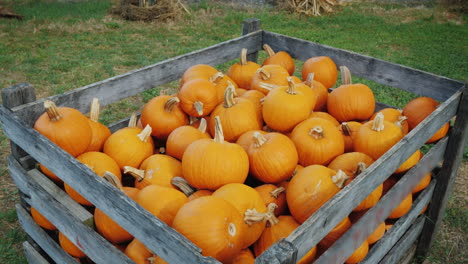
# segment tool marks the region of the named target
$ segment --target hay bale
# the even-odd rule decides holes
[[[283,0],[282,6],[291,11],[297,13],[303,14],[309,16],[319,16],[324,13],[330,13],[334,11],[334,7],[341,4],[336,0]]]
[[[139,6],[140,0],[121,0],[118,4],[111,9],[111,13],[119,15],[128,20],[137,21],[146,21],[159,20],[163,21],[176,18],[182,15],[183,13],[188,11],[185,7],[180,1],[176,0],[155,0],[154,5],[148,6]],[[147,0],[146,3],[150,3]]]

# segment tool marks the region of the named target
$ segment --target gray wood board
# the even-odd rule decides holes
[[[61,248],[59,244],[54,241],[33,219],[25,209],[20,205],[16,205],[16,210],[18,217],[19,222],[22,228],[28,235],[32,237],[37,244],[57,263],[79,263],[72,257]]]
[[[261,22],[260,20],[255,18],[250,18],[252,19],[245,19],[242,24],[242,35],[247,35],[247,34],[261,30]],[[247,61],[257,62],[258,58],[258,52],[254,52],[247,55]]]
[[[427,222],[424,215],[417,218],[414,223],[402,237],[388,253],[385,257],[379,264],[393,264],[398,262],[412,246],[420,234],[423,228],[424,222]]]
[[[468,143],[468,88],[465,87],[462,98],[460,103],[456,120],[450,136],[449,142],[445,154],[445,161],[439,174],[438,183],[435,189],[433,198],[428,210],[428,214],[429,221],[426,221],[421,238],[416,251],[416,256],[418,256],[420,262],[422,262],[428,250],[433,242],[438,228],[441,223],[448,199],[453,187],[466,144]]]
[[[335,263],[342,263],[360,246],[391,213],[411,192],[424,177],[428,173],[435,167],[442,158],[447,145],[447,138],[439,142],[412,168],[381,198],[377,204],[368,210],[368,212],[363,216],[344,234],[316,261],[316,264]],[[414,213],[414,217],[407,220],[411,222],[423,209],[423,205],[419,205],[420,210]],[[428,194],[426,203],[431,198]]]
[[[74,244],[90,258],[97,263],[106,263],[106,260],[112,259],[114,263],[126,263],[133,264],[135,263],[113,245],[89,227],[87,223],[83,223],[73,215],[67,207],[56,200],[55,197],[42,187],[38,182],[32,180],[27,182],[29,186],[30,204],[63,233]],[[21,168],[17,168],[14,170],[21,170]],[[26,174],[24,170],[21,174]],[[35,240],[39,244],[42,242]]]
[[[404,234],[420,213],[429,202],[434,190],[434,188],[436,181],[434,178],[431,183],[418,197],[414,202],[411,211],[404,216],[397,220],[390,230],[386,232],[384,236],[376,243],[373,246],[364,260],[359,263],[362,264],[374,264],[379,262],[391,249]]]
[[[62,94],[38,100],[34,102],[19,106],[12,109],[16,114],[30,126],[34,123],[38,116],[44,112],[43,104],[44,100],[52,100],[59,106],[65,106],[77,109],[83,113],[87,113],[93,98],[98,98],[102,106],[121,100],[158,86],[179,79],[186,69],[196,64],[203,64],[216,65],[239,57],[242,48],[247,48],[249,52],[254,52],[261,49],[262,39],[262,32],[258,31],[236,38],[196,51],[179,56],[111,78],[79,88],[66,92]]]
[[[51,263],[47,261],[29,242],[25,241],[22,245],[27,260],[29,264],[49,264]]]
[[[299,250],[297,257],[302,258],[306,252],[316,244],[378,186],[384,182],[403,162],[426,142],[441,126],[447,122],[455,115],[458,103],[462,93],[457,92],[437,109],[420,124],[389,150],[360,175],[353,180],[350,184],[345,187],[323,206],[288,237],[287,240],[292,242]]]
[[[433,98],[440,101],[444,101],[463,86],[462,82],[419,70],[400,65],[364,55],[312,42],[271,32],[264,31],[263,41],[268,44],[275,50],[282,50],[287,52],[294,58],[304,61],[312,57],[319,56],[327,56],[333,59],[337,66],[345,65],[349,68],[352,74],[378,83],[405,90],[416,94]]]
[[[292,264],[296,263],[295,259],[296,257],[295,252],[297,252],[296,248],[293,244],[289,242],[284,239],[281,239],[268,249],[261,254],[261,255],[256,258],[255,263],[258,264],[271,264],[275,263],[280,264]]]
[[[29,153],[34,159],[43,164],[83,196],[138,239],[155,253],[167,261],[177,263],[218,263],[215,259],[201,256],[199,248],[173,229],[168,226],[103,179],[99,177],[91,170],[64,151],[33,129],[25,126],[23,122],[9,110],[0,105],[0,120],[2,121],[5,133],[10,139]]]

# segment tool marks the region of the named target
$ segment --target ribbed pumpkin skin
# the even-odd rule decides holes
[[[279,222],[277,224],[266,227],[260,238],[258,240],[253,247],[255,256],[257,257],[260,255],[272,245],[276,242],[283,238],[285,238],[291,234],[296,228],[301,225],[291,216],[287,215],[282,215],[278,217]]]
[[[181,207],[174,220],[172,227],[203,250],[201,253],[205,256],[211,256],[222,262],[227,263],[231,262],[241,250],[242,240],[244,236],[244,232],[242,228],[243,217],[235,207],[225,200],[221,198],[212,196],[207,196],[193,200]]]
[[[334,124],[327,120],[319,118],[309,118],[296,126],[292,132],[290,138],[294,143],[298,152],[299,158],[299,164],[306,166],[317,164],[322,165],[326,165],[337,156],[344,153],[344,140],[338,129]],[[317,139],[312,135],[308,134],[312,131],[310,130],[319,127],[323,130],[323,137]]]
[[[145,180],[153,184],[166,187],[176,189],[171,183],[172,178],[176,176],[182,176],[182,171],[181,162],[170,156],[162,154],[156,154],[151,156],[144,160],[140,166],[140,169],[145,171]],[[141,184],[137,179],[135,182],[135,187],[139,189],[144,188],[145,184]]]
[[[366,257],[369,250],[369,246],[367,241],[364,241],[359,248],[357,248],[353,254],[344,262],[347,264],[355,264],[360,262]]]
[[[173,98],[173,96],[165,95],[160,95],[153,98],[148,102],[146,103],[141,112],[141,122],[143,127],[149,124],[152,128],[152,132],[151,135],[159,139],[167,139],[168,135],[175,129],[181,126],[188,124],[188,118],[179,105],[179,103],[175,103],[170,107],[166,106],[169,99]]]
[[[109,241],[114,244],[118,244],[130,241],[134,237],[113,220],[105,214],[97,207],[94,212],[94,220],[96,228],[101,235]],[[132,199],[135,200],[138,193],[137,189],[129,187],[124,187],[124,193]]]
[[[328,89],[321,83],[315,80],[312,80],[314,81],[310,84],[309,85],[306,81],[305,84],[309,86],[316,95],[317,97],[316,103],[314,108],[313,111],[325,111],[327,107]]]
[[[257,191],[251,187],[244,184],[236,183],[231,183],[223,186],[216,190],[212,195],[213,196],[221,198],[229,202],[238,210],[241,215],[245,214],[247,210],[255,209],[258,213],[266,213],[267,209],[260,195]],[[241,229],[242,228],[244,235],[241,247],[246,248],[253,244],[260,236],[265,228],[266,223],[265,221],[254,223],[249,225],[243,220]]]
[[[95,151],[101,151],[105,142],[107,139],[111,134],[111,133],[108,127],[98,122],[93,121],[89,119],[88,118],[88,123],[92,132],[92,135],[90,143],[86,151],[86,152]]]
[[[182,159],[182,173],[184,177],[190,185],[198,189],[204,189],[215,190],[221,186],[230,183],[243,183],[247,177],[249,168],[248,156],[244,150],[237,144],[226,142],[218,143],[211,139],[203,139],[194,142],[187,148]],[[224,177],[219,177],[221,175]]]
[[[309,118],[320,118],[325,119],[331,122],[336,126],[339,126],[340,124],[335,118],[328,113],[324,112],[315,112],[315,111],[310,113]]]
[[[260,100],[266,96],[261,92],[256,90],[249,90],[242,94],[240,97],[245,98],[249,100],[253,103],[256,110],[257,114],[258,121],[260,125],[260,127],[263,127],[263,118],[262,111],[263,105],[261,101]]]
[[[248,149],[247,153],[249,157],[250,173],[259,180],[265,183],[279,183],[289,178],[294,171],[298,162],[298,155],[294,143],[285,135],[274,132],[259,136],[266,140],[262,145],[259,145],[255,142],[251,143]]]
[[[288,206],[293,217],[300,223],[302,223],[325,203],[337,193],[338,193],[340,189],[332,180],[332,176],[336,175],[336,171],[320,165],[312,165],[305,168],[294,176],[289,183],[286,195]]]
[[[338,73],[337,66],[331,58],[324,56],[320,56],[318,57],[314,57],[310,58],[306,61],[304,63],[302,71],[302,79],[305,81],[310,73],[315,73],[314,80],[318,81],[324,85],[327,89],[333,87],[336,82],[338,77]]]
[[[180,89],[178,96],[180,100],[180,106],[183,111],[189,115],[195,117],[200,117],[209,115],[213,109],[217,106],[218,103],[217,90],[214,84],[208,80],[200,79],[195,79],[185,83]],[[203,103],[200,114],[196,109],[194,105],[197,101]]]
[[[58,232],[59,243],[60,245],[64,250],[66,252],[72,256],[78,258],[82,258],[86,256],[84,252],[83,252],[70,241],[62,232]]]
[[[346,216],[342,221],[333,228],[318,244],[321,249],[321,250],[325,251],[326,250],[333,245],[333,243],[337,241],[351,226],[352,225],[350,219]]]
[[[137,127],[128,127],[119,130],[113,133],[107,140],[104,145],[103,153],[104,152],[116,161],[122,171],[124,166],[139,167],[141,163],[145,159],[153,154],[154,148],[154,143],[152,138],[149,136],[146,142],[141,141],[138,136],[142,131],[142,129]]]
[[[362,124],[358,122],[353,121],[349,121],[351,122],[342,123],[338,128],[343,135],[344,140],[345,144],[345,152],[350,152],[354,151],[354,149],[353,140],[357,131]],[[345,126],[350,130],[346,130]]]
[[[57,229],[50,221],[41,214],[33,207],[31,207],[31,215],[35,222],[40,226],[44,228],[52,231]]]
[[[152,257],[153,253],[147,249],[145,245],[138,240],[133,238],[132,242],[129,243],[125,249],[124,253],[137,264],[151,264],[148,260],[148,258]]]
[[[239,254],[237,254],[231,264],[254,264],[255,262],[255,258],[253,254],[250,250],[251,249],[246,248],[246,249],[241,250]]]
[[[294,73],[295,67],[294,62],[292,58],[287,52],[283,51],[278,51],[280,52],[277,52],[273,55],[266,58],[263,63],[263,66],[268,65],[277,65],[281,66],[287,70],[290,76]]]
[[[186,125],[179,127],[172,131],[168,138],[166,142],[166,154],[178,159],[181,160],[186,148],[192,143],[197,140],[202,139],[209,139],[211,138],[208,133],[204,133],[195,127]]]
[[[92,138],[92,132],[87,117],[80,112],[78,110],[66,107],[56,107],[57,111],[62,117],[56,121],[51,121],[47,113],[43,113],[36,121],[33,128],[46,137],[74,157],[78,156],[87,150]]]
[[[240,145],[247,153],[247,151],[250,145],[253,141],[253,134],[256,132],[258,132],[262,134],[263,135],[267,134],[268,132],[261,130],[252,130],[244,133],[237,139],[236,144]]]
[[[340,122],[351,121],[359,121],[368,120],[374,112],[375,106],[375,99],[372,90],[366,85],[357,83],[357,84],[342,85],[335,89],[328,95],[327,104],[328,112]]]
[[[252,77],[251,88],[253,90],[257,90],[265,94],[265,95],[269,93],[270,91],[271,90],[260,87],[260,83],[265,83],[280,86],[286,86],[288,82],[287,83],[287,79],[286,79],[289,75],[288,71],[282,67],[278,65],[265,65],[257,70],[257,71],[253,78]],[[262,74],[261,76],[260,70],[264,70],[270,74],[270,78],[266,79],[262,79]]]
[[[198,190],[188,197],[188,201],[191,201],[198,198],[212,195],[213,192],[208,190]]]
[[[193,66],[192,66],[185,71],[181,78],[180,87],[181,87],[188,81],[195,79],[202,79],[209,80],[212,76],[218,72],[218,70],[209,65],[203,64],[198,64]]]
[[[276,217],[277,216],[282,215],[286,213],[287,209],[286,198],[285,188],[283,186],[284,191],[278,192],[275,195],[274,191],[278,190],[280,187],[273,184],[264,184],[254,188],[260,195],[262,198],[266,206],[271,203],[276,203],[277,207],[274,212]]]
[[[248,61],[247,61],[245,65],[240,64],[242,63],[237,63],[231,66],[228,71],[227,74],[239,87],[249,90],[253,76],[254,76],[256,71],[260,68],[260,65],[254,62]]]
[[[141,189],[136,198],[137,203],[157,217],[162,221],[171,226],[174,219],[178,211],[182,206],[188,202],[187,197],[181,192],[171,188],[155,185],[150,185],[142,189]]]

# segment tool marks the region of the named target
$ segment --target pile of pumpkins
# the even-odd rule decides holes
[[[247,49],[242,50],[239,63],[232,65],[226,75],[208,65],[195,65],[186,70],[181,79],[177,94],[155,96],[142,109],[140,119],[132,118],[128,126],[112,134],[107,127],[99,123],[99,101],[93,100],[89,118],[74,109],[56,106],[51,100],[44,103],[46,112],[36,121],[34,128],[90,168],[98,175],[104,177],[136,202],[201,248],[203,255],[215,258],[223,263],[254,263],[254,259],[276,242],[290,234],[332,197],[415,127],[438,106],[437,102],[425,96],[409,102],[403,110],[388,108],[375,113],[375,99],[372,91],[367,85],[351,82],[351,75],[347,67],[340,67],[342,84],[329,92],[338,80],[337,66],[331,58],[323,56],[310,58],[303,65],[301,79],[293,75],[295,68],[294,60],[284,50],[276,53],[265,43],[264,48],[269,57],[261,65],[247,60]],[[316,257],[327,249],[391,188],[402,174],[416,164],[423,154],[418,150],[383,184],[375,190],[298,263],[312,263]],[[166,263],[96,207],[94,211],[95,227],[101,235],[121,249],[137,263]],[[368,239],[345,261],[358,264],[366,255],[370,245],[380,239],[391,223],[382,223]],[[77,258],[85,258],[85,254],[60,233],[59,240],[65,251]],[[389,219],[396,219],[407,213],[412,204],[412,193],[390,214]],[[77,202],[89,208],[93,205],[65,183],[64,190]],[[56,228],[32,208],[32,215],[42,227],[52,230]],[[432,177],[429,173],[412,192],[416,194],[428,185]],[[434,142],[443,137],[449,128],[448,123],[428,141]],[[134,184],[125,187],[120,183],[124,174],[135,177]],[[42,171],[56,182],[62,182],[59,178],[40,164]]]

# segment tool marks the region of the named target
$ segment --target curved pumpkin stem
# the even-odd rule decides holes
[[[247,50],[248,49],[244,48],[241,50],[240,61],[240,65],[247,65]]]
[[[100,104],[98,98],[93,98],[90,109],[90,118],[89,118],[91,121],[98,122],[100,113]]]
[[[306,85],[310,87],[313,87],[314,83],[314,81],[315,73],[309,73],[305,82]]]
[[[254,146],[257,148],[261,147],[261,146],[267,142],[267,140],[262,134],[258,132],[254,132],[253,137]]]
[[[267,80],[271,78],[271,74],[269,72],[262,68],[259,68],[258,71],[262,80],[265,80],[263,81]]]
[[[180,99],[177,97],[172,97],[168,99],[164,105],[164,111],[167,112],[172,112],[172,111],[176,105],[180,102]]]
[[[397,121],[393,122],[403,131],[403,121],[404,123],[407,119],[407,117],[402,115],[400,116],[398,116]]]
[[[312,128],[309,133],[309,135],[313,137],[313,138],[318,140],[324,137],[324,135],[323,130],[321,126],[317,126],[313,128]]]
[[[235,92],[235,88],[233,84],[229,81],[228,82],[228,86],[225,91],[224,96],[224,108],[229,108],[235,105],[234,96]]]
[[[200,123],[198,128],[202,133],[206,133],[207,126],[207,122],[205,118],[201,118]]]
[[[270,195],[276,199],[278,198],[280,194],[286,191],[287,190],[283,187],[279,187],[274,190],[270,192]]]
[[[260,82],[259,85],[260,88],[266,89],[270,91],[280,86],[277,86],[279,85],[264,83],[265,82]]]
[[[210,81],[215,84],[216,84],[224,78],[224,74],[221,72],[217,72],[217,73],[210,77]]]
[[[218,143],[224,143],[224,136],[222,127],[221,122],[219,116],[215,116],[214,119],[215,134],[214,141]]]
[[[50,120],[50,121],[54,122],[59,120],[63,117],[62,116],[58,111],[58,109],[54,102],[50,101],[51,100],[47,100],[45,101],[44,102],[44,107],[47,114]]]
[[[197,117],[189,116],[189,125],[191,125],[197,122],[198,120],[198,118]]]
[[[340,189],[344,187],[346,180],[349,179],[349,176],[341,170],[338,170],[337,174],[333,176],[332,175],[332,180]]]
[[[374,121],[372,125],[372,130],[379,132],[384,130],[385,129],[384,122],[384,116],[381,112],[377,114],[373,121]]]
[[[176,186],[179,189],[188,197],[198,190],[197,189],[189,185],[189,184],[184,178],[180,177],[176,176],[178,177],[174,177],[171,181],[172,185]]]
[[[342,81],[342,85],[347,85],[352,84],[351,72],[350,71],[346,66],[341,66],[339,67],[340,69]]]
[[[141,133],[137,135],[138,137],[141,141],[146,143],[149,137],[151,136],[152,130],[151,126],[147,125],[146,126]]]
[[[203,108],[204,104],[200,101],[196,101],[195,103],[194,101],[194,105],[193,103],[195,110],[196,110],[198,115],[202,116],[203,114]]]
[[[269,57],[271,57],[275,55],[276,54],[272,48],[268,44],[264,44],[263,47],[263,48],[267,53]]]
[[[120,190],[123,191],[123,186],[121,182],[115,175],[108,171],[105,171],[104,175],[103,176],[104,179]]]
[[[288,76],[287,78],[288,86],[288,90],[287,88],[286,92],[291,95],[296,95],[297,93],[296,89],[296,85],[293,80],[292,77]]]
[[[156,256],[152,256],[146,259],[149,263],[150,264],[155,264],[156,260]]]
[[[142,170],[129,166],[124,166],[124,172],[125,174],[129,174],[132,176],[139,182],[143,181],[145,178],[145,172],[146,171]]]
[[[132,115],[131,115],[129,120],[128,127],[136,127],[137,125],[137,117],[136,113],[132,113]]]
[[[342,130],[344,135],[349,136],[351,136],[351,131],[350,127],[349,127],[347,122],[342,122],[341,127]]]
[[[357,176],[361,174],[367,167],[367,165],[363,162],[359,162],[357,166],[356,173],[355,171],[355,176]]]
[[[271,226],[275,225],[279,223],[279,219],[275,216],[274,212],[278,206],[274,203],[269,203],[267,207],[267,211],[265,219],[267,221],[267,225],[270,226]]]

